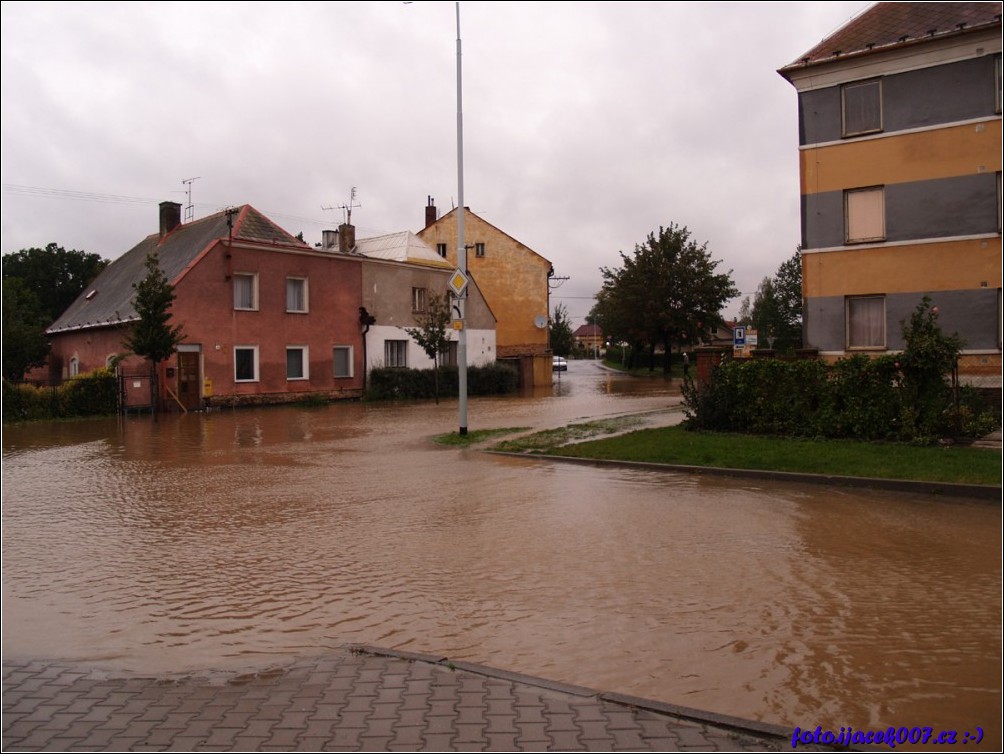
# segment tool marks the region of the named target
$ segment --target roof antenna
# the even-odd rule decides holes
[[[356,197],[356,186],[351,188],[349,203],[340,207],[340,208],[346,212],[346,224],[351,224],[351,215],[353,207],[361,207],[361,204],[355,203]]]
[[[198,175],[197,177],[186,179],[181,182],[188,187],[186,190],[188,203],[185,208],[184,216],[185,222],[191,222],[194,218],[194,206],[192,202],[192,184],[194,181],[199,179]]]

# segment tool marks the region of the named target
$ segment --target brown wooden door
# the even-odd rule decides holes
[[[178,352],[177,356],[178,370],[178,383],[177,387],[178,399],[187,410],[197,410],[201,408],[201,383],[199,371],[199,352]]]

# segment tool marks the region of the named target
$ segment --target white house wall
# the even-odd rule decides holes
[[[384,367],[385,340],[408,340],[407,367],[421,369],[432,368],[432,361],[418,343],[403,329],[394,326],[372,325],[365,336],[366,347],[367,371]],[[495,330],[469,329],[467,333],[467,366],[486,366],[495,362],[496,353]],[[459,333],[451,331],[451,340],[457,341]]]

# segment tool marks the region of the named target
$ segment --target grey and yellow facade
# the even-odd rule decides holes
[[[803,285],[803,341],[830,361],[856,352],[885,353],[902,349],[901,325],[926,295],[938,309],[940,325],[948,333],[956,332],[966,341],[959,371],[1001,375],[1001,150],[1001,2],[968,3],[877,3],[779,73],[796,87],[798,95]]]

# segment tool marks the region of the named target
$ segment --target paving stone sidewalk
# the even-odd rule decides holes
[[[442,658],[367,647],[347,647],[323,657],[298,660],[287,666],[241,676],[138,677],[70,663],[3,660],[3,751],[662,751],[791,751],[791,731],[779,727],[549,681]]]

